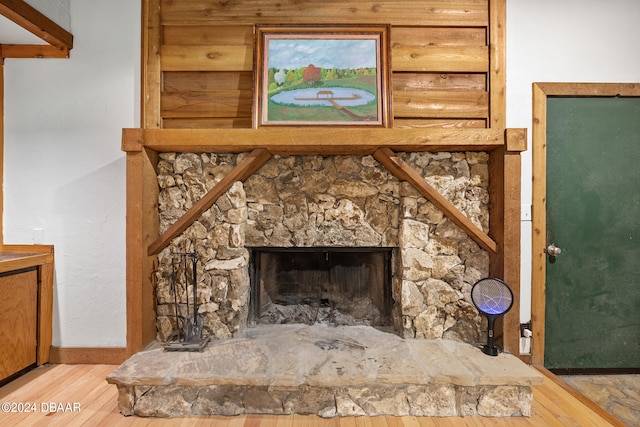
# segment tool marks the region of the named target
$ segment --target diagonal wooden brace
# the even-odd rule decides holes
[[[208,209],[216,202],[218,198],[232,186],[234,182],[246,180],[257,170],[271,157],[271,153],[265,149],[255,149],[204,196],[199,200],[178,220],[171,226],[148,247],[148,255],[154,255],[158,253],[170,244],[171,240],[183,232]]]
[[[441,195],[437,190],[427,183],[421,175],[401,159],[389,148],[381,148],[375,151],[374,157],[395,176],[399,179],[410,183],[426,198],[438,208],[452,221],[468,234],[470,238],[476,242],[480,247],[495,254],[497,253],[498,249],[496,242],[458,210],[452,203]]]

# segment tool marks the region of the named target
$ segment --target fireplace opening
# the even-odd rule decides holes
[[[287,324],[292,323],[313,324],[318,323],[334,325],[364,325],[383,327],[392,325],[391,263],[393,248],[347,248],[313,247],[309,248],[253,248],[251,252],[250,274],[251,282],[251,297],[249,319],[251,324]]]

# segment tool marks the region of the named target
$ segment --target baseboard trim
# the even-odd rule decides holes
[[[58,364],[107,364],[118,365],[124,362],[130,356],[126,347],[83,348],[69,347],[56,347],[52,346],[51,349],[49,363]]]

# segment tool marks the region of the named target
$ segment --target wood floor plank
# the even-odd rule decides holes
[[[76,389],[76,384],[79,384],[78,389],[82,390],[86,386],[87,382],[91,384],[91,388],[96,386],[90,377],[86,382],[82,380],[94,366],[86,365],[74,369],[67,365],[62,365],[52,370],[51,382],[46,375],[38,377],[32,382],[14,391],[3,398],[3,402],[13,402],[23,406],[28,403],[31,412],[16,412],[7,414],[3,412],[2,417],[6,419],[7,425],[22,426],[32,427],[42,420],[48,421],[46,417],[49,412],[48,407],[53,403],[64,402],[61,400],[54,400],[65,394],[65,389]]]
[[[449,418],[433,418],[433,425],[437,427],[455,427],[455,423]],[[419,420],[421,427],[424,426],[423,422],[424,418],[419,419]]]
[[[49,413],[47,413],[40,424],[34,424],[34,427],[43,426],[66,426],[73,422],[81,425],[90,423],[99,408],[104,404],[108,404],[110,409],[112,409],[113,395],[113,388],[105,381],[100,381],[108,373],[103,370],[95,368],[87,372],[85,376],[72,387],[67,388],[47,402],[42,402],[41,407],[42,410],[48,409]],[[83,406],[81,400],[84,400],[89,403]]]
[[[340,427],[340,419],[338,418],[332,418],[328,419],[322,419],[322,423],[321,425],[325,427]]]
[[[355,418],[355,426],[358,427],[372,427],[372,418],[375,418],[373,417],[352,417]]]
[[[339,427],[339,420],[333,420],[334,422],[330,424],[328,419],[325,419],[320,417],[316,415],[310,415],[306,418],[308,419],[309,427]]]
[[[81,425],[88,425],[93,423],[93,421],[105,416],[116,408],[117,402],[114,406],[114,396],[112,387],[105,381],[85,397],[90,403],[84,407],[79,406],[81,412],[67,413],[57,413],[51,420],[55,422],[47,425],[50,426],[67,426],[72,422]]]
[[[294,415],[288,415],[284,416],[277,416],[276,419],[276,427],[290,427],[295,426],[294,421]]]
[[[101,397],[105,399],[99,407],[91,408],[95,411],[92,414],[90,422],[97,426],[107,426],[112,427],[124,417],[118,412],[117,405],[117,391],[112,387],[107,387],[105,392]],[[120,415],[120,418],[113,417],[114,413]]]
[[[371,418],[371,423],[372,427],[388,427],[387,421],[385,416],[377,416]]]
[[[27,393],[31,399],[39,398],[46,392],[53,390],[50,388],[38,387],[39,384],[46,384],[50,383],[57,386],[58,390],[65,385],[63,384],[73,382],[78,377],[82,376],[84,374],[78,370],[74,370],[72,371],[68,365],[56,365],[45,375],[36,377],[28,383],[28,387],[21,387],[10,393],[12,399],[17,402],[27,397]],[[74,372],[73,373],[74,377],[70,377],[69,372]],[[4,398],[9,398],[7,394]],[[83,371],[88,368],[82,368]],[[9,387],[12,386],[10,382]],[[30,371],[27,375],[31,374]]]
[[[388,427],[404,427],[404,425],[401,418],[396,416],[386,416],[384,417]]]
[[[601,425],[602,419],[599,415],[589,408],[587,408],[577,399],[573,396],[567,395],[565,391],[555,383],[550,381],[545,384],[546,388],[544,393],[537,393],[536,399],[549,409],[553,407],[560,409],[563,413],[557,416],[567,425],[574,425],[582,427],[597,427]]]
[[[470,427],[486,427],[485,420],[480,417],[474,417],[476,416],[472,417],[468,417],[468,421],[467,426]]]
[[[8,394],[16,392],[21,389],[24,385],[28,384],[34,381],[39,377],[45,375],[45,374],[50,376],[52,375],[56,365],[43,365],[28,372],[0,388],[0,399],[2,399],[8,395]]]
[[[563,424],[558,417],[563,415],[556,413],[549,409],[545,405],[541,403],[538,398],[535,412],[531,415],[537,420],[539,420],[539,425],[553,427],[563,427]]]
[[[338,421],[337,426],[340,427],[356,427],[354,423],[352,418],[338,418],[337,421]]]
[[[243,425],[243,427],[260,427],[261,421],[261,417],[255,414],[251,414],[246,416],[245,421]]]
[[[291,426],[296,427],[308,427],[309,423],[309,417],[306,415],[297,414],[293,414],[291,417]]]
[[[117,407],[113,411],[102,418],[96,421],[96,427],[127,427],[131,425],[130,417],[125,417],[118,412]],[[117,399],[117,394],[115,394],[115,399]]]
[[[240,415],[242,416],[232,417],[220,417],[222,418],[227,422],[226,426],[229,427],[244,427],[244,426],[247,421],[247,415]],[[259,425],[263,425],[262,422],[265,422],[261,420],[261,424]],[[198,425],[197,422],[196,424],[192,424],[194,425]]]
[[[401,416],[403,417],[399,417],[402,422],[404,427],[420,427],[417,417],[413,416]]]
[[[277,417],[273,415],[264,415],[262,421],[260,425],[262,427],[277,427]]]

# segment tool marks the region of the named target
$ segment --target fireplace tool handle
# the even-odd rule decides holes
[[[198,297],[197,263],[198,259],[196,254],[198,253],[194,252],[191,254],[192,262],[193,291],[193,311],[194,333],[194,338],[199,341],[202,337],[202,326],[203,322],[202,318],[199,314]]]
[[[174,300],[175,322],[175,328],[173,334],[178,341],[181,339],[181,333],[179,323],[179,310],[177,298],[177,290],[176,279],[175,274],[176,276],[175,260],[173,256],[171,258],[171,267],[170,286],[170,290],[173,294]]]
[[[188,291],[187,294],[187,316],[184,321],[184,333],[186,342],[195,342],[202,339],[203,322],[202,318],[198,313],[197,290],[197,255],[194,251],[193,253],[184,254],[185,272],[185,289],[187,292],[187,275],[186,273],[187,257],[191,258],[192,268],[193,304],[191,307],[193,313],[192,317],[189,309],[189,305]]]

